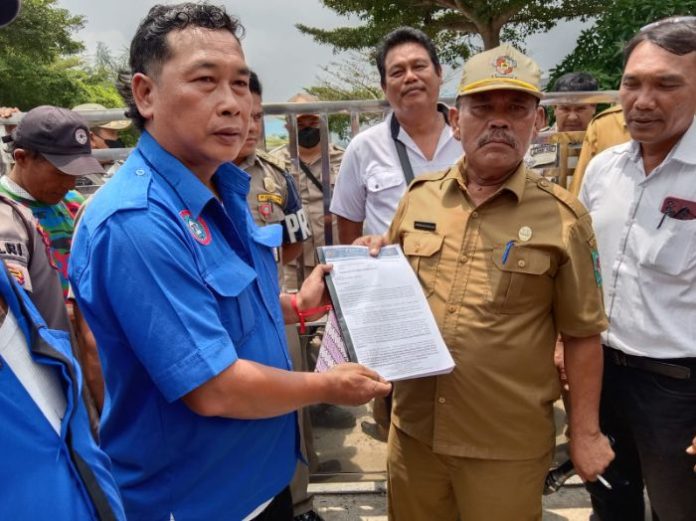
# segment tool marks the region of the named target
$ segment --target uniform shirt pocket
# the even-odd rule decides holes
[[[236,348],[241,347],[255,328],[256,322],[252,302],[253,282],[257,276],[253,270],[244,264],[226,263],[211,267],[204,276],[205,283],[216,297],[218,303],[220,319],[223,325],[228,332]]]
[[[402,172],[400,171],[378,169],[371,173],[366,180],[366,184],[368,193],[376,194],[405,184],[405,180]]]
[[[551,275],[551,256],[548,252],[530,247],[512,247],[509,251],[507,258],[503,263],[505,246],[494,248],[492,255],[492,271],[491,275],[492,305],[495,312],[506,314],[518,314],[540,306],[551,306],[553,291],[553,281]]]
[[[440,261],[444,237],[435,233],[417,232],[407,232],[403,237],[402,245],[404,253],[418,277],[426,297],[428,297],[433,293]]]

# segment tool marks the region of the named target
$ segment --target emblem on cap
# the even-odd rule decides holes
[[[494,68],[498,74],[506,76],[511,74],[517,66],[517,61],[511,57],[507,55],[503,55],[498,57],[493,63]]]
[[[201,216],[198,220],[194,219],[189,210],[182,210],[179,214],[187,225],[189,230],[196,241],[203,245],[208,245],[211,241],[211,235],[207,224]]]
[[[85,145],[89,139],[87,133],[84,129],[80,128],[78,128],[75,132],[75,140],[81,145]]]

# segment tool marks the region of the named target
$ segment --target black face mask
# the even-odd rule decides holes
[[[315,127],[306,127],[298,131],[298,143],[300,147],[307,148],[312,148],[316,146],[320,141],[320,129]]]
[[[119,139],[113,140],[108,139],[104,139],[104,141],[109,148],[125,148],[125,144]]]

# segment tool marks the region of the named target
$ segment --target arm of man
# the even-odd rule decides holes
[[[303,245],[300,241],[296,243],[284,244],[282,246],[282,261],[283,265],[287,264],[295,260],[302,254],[303,250]]]
[[[265,418],[289,412],[305,405],[327,401],[331,403],[356,405],[388,393],[392,387],[373,372],[355,363],[323,374],[295,373],[244,359],[220,317],[220,300],[196,265],[185,230],[158,213],[160,208],[150,208],[148,212],[124,212],[113,215],[108,226],[103,226],[91,237],[82,232],[77,234],[71,266],[71,279],[77,299],[99,342],[100,334],[107,335],[112,328],[122,330],[126,336],[125,340],[165,399],[170,402],[180,399],[196,414],[234,418]],[[305,309],[319,304],[324,294],[323,275],[331,266],[320,265],[306,281],[298,305]],[[134,288],[147,288],[148,299],[133,299]],[[114,248],[124,253],[117,259],[109,254]],[[288,297],[283,297],[283,309],[288,316]],[[139,233],[147,225],[150,235]],[[279,339],[274,349],[283,349]],[[170,251],[177,251],[181,254],[173,257]]]
[[[341,216],[337,215],[339,238],[339,244],[351,244],[363,234],[363,221],[356,222]]]
[[[391,385],[382,380],[377,373],[357,364],[342,364],[325,373],[295,372],[281,370],[246,360],[239,359],[220,374],[183,397],[183,401],[192,411],[204,416],[217,416],[242,419],[256,419],[267,418],[287,413],[303,407],[319,403],[354,406],[366,403],[374,398],[387,395],[391,390]]]
[[[569,421],[571,436],[570,443],[571,457],[578,475],[584,480],[594,481],[606,468],[615,456],[606,437],[601,432],[599,426],[599,403],[601,391],[603,367],[602,349],[599,335],[582,338],[563,335],[563,341],[565,348],[565,371],[568,379],[570,404]]]
[[[104,381],[96,341],[92,332],[84,317],[80,311],[78,305],[73,301],[75,327],[74,327],[79,347],[79,354],[81,367],[84,375],[85,383],[91,395],[98,414],[101,414],[104,401]]]

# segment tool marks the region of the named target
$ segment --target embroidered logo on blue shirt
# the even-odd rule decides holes
[[[201,217],[197,220],[193,218],[189,210],[182,210],[179,214],[185,222],[194,238],[198,242],[203,245],[208,245],[211,241],[211,235],[207,224],[203,218]]]

